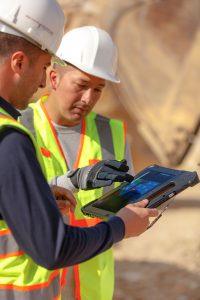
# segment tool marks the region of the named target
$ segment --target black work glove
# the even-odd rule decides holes
[[[111,185],[114,182],[121,182],[126,181],[130,182],[135,178],[126,172],[129,170],[126,160],[119,161],[115,160],[103,160],[92,165],[77,169],[78,170],[71,171],[67,173],[67,177],[71,179],[72,184],[78,189],[87,190]]]

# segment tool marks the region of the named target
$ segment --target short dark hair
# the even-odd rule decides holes
[[[7,57],[13,53],[19,51],[23,51],[26,55],[30,56],[36,52],[41,50],[36,46],[31,43],[24,38],[10,34],[2,32],[0,32],[0,57],[3,58]]]

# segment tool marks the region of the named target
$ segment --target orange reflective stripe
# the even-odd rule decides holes
[[[84,141],[84,139],[86,131],[86,122],[84,119],[82,122],[82,130],[81,135],[79,148],[78,152],[77,157],[74,168],[77,169],[79,165],[80,159],[82,152]]]
[[[80,288],[80,284],[79,271],[79,265],[75,265],[74,268],[75,280],[76,284],[75,297],[77,300],[81,300]]]
[[[103,221],[97,218],[92,218],[94,219],[86,219],[74,220],[73,223],[74,226],[83,227],[89,227],[94,226],[99,223]]]
[[[70,217],[70,224],[74,226],[83,227],[87,227],[94,226],[99,223],[103,221],[102,220],[98,218],[88,218],[75,220],[73,212],[72,214],[71,212]]]
[[[47,119],[50,126],[51,130],[53,134],[58,147],[63,158],[65,159],[65,156],[59,141],[56,133],[51,121],[49,116],[42,101],[40,101],[40,104],[41,108],[43,111]]]
[[[89,159],[89,165],[92,165],[99,162],[101,161],[98,159]]]
[[[11,120],[18,123],[19,122],[14,119],[10,117],[6,116],[0,115],[0,118],[5,119]]]
[[[0,236],[8,235],[11,234],[11,230],[9,229],[4,229],[0,231]]]
[[[54,271],[56,272],[52,272],[52,273],[47,281],[42,283],[30,285],[31,286],[18,286],[14,284],[0,284],[0,289],[14,290],[21,291],[30,291],[44,288],[48,287],[53,279],[57,276],[59,276],[60,271],[58,270]]]
[[[61,287],[64,288],[66,284],[66,280],[67,268],[62,268],[64,269],[60,272],[62,273],[61,276]]]
[[[3,259],[11,257],[19,256],[24,255],[24,251],[21,250],[21,251],[6,253],[8,254],[0,254],[0,259]]]

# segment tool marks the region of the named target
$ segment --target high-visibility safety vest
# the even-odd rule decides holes
[[[83,167],[90,164],[94,163],[103,159],[115,159],[120,160],[124,158],[125,138],[125,129],[124,125],[121,121],[109,119],[95,114],[92,111],[82,122],[82,128],[81,139],[74,169]],[[30,104],[30,107],[20,120],[35,136],[41,151],[46,169],[48,179],[65,174],[67,171],[67,163],[61,146],[43,103],[48,96],[44,96],[36,103]],[[75,282],[76,283],[75,294],[76,299],[81,300],[111,300],[113,295],[114,287],[114,263],[112,249],[110,249],[105,252],[81,264],[74,266]],[[84,227],[93,226],[102,220],[95,218],[90,218],[83,215],[81,211],[82,206],[102,195],[104,189],[100,189],[85,191],[79,191],[77,194],[77,206],[74,214],[70,214],[70,224],[74,226]],[[65,272],[63,272],[63,283],[64,277]]]
[[[4,220],[0,220],[0,299],[11,300],[61,300],[60,274],[60,270],[50,271],[34,263],[34,262],[18,245],[8,226]],[[36,151],[37,158],[44,173],[44,167],[40,152],[33,137],[26,128],[25,128],[11,117],[7,112],[0,108],[0,133],[7,128],[13,128],[13,130],[17,130],[29,136],[32,141]]]

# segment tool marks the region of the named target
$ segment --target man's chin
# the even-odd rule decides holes
[[[25,103],[22,103],[15,105],[15,108],[19,110],[25,110],[27,107],[29,103],[29,102]]]
[[[85,115],[81,114],[79,114],[75,113],[77,114],[73,114],[72,119],[74,122],[79,122],[85,118]]]
[[[74,126],[79,125],[84,118],[84,117],[79,115],[75,116],[73,114],[73,117],[66,119],[66,120],[68,124],[68,126]]]
[[[16,103],[15,108],[21,110],[23,110],[27,108],[29,104],[29,103],[33,102],[33,100],[30,96],[30,98],[27,98],[22,101],[22,98],[20,102],[21,103]]]

